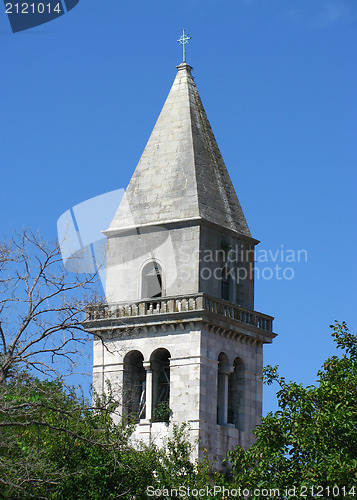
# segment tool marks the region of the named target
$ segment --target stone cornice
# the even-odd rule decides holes
[[[219,316],[218,314],[207,311],[186,311],[186,312],[171,314],[170,313],[157,315],[132,318],[111,319],[107,319],[92,321],[88,325],[84,324],[87,330],[100,336],[108,336],[112,338],[124,337],[141,336],[149,337],[157,335],[186,333],[188,329],[193,330],[207,329],[215,334],[236,339],[243,343],[259,344],[270,343],[276,337],[275,333],[266,331],[240,321]]]
[[[202,217],[192,217],[188,218],[184,218],[162,221],[155,223],[151,223],[132,225],[116,229],[112,228],[101,232],[108,237],[125,236],[132,233],[137,235],[141,228],[146,232],[151,228],[155,231],[158,227],[166,229],[181,227],[186,227],[200,225],[205,225],[217,229],[222,233],[222,230],[232,236],[238,237],[254,246],[260,243],[260,241],[225,226],[219,225]]]

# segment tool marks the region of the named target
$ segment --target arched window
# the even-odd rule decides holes
[[[153,376],[153,388],[152,392],[153,408],[153,419],[156,421],[168,421],[170,414],[169,400],[170,400],[170,355],[169,351],[163,348],[159,348],[153,352],[150,359]]]
[[[147,263],[144,267],[142,271],[142,293],[141,291],[142,298],[153,298],[162,296],[162,270],[160,265],[156,261],[152,261]]]
[[[245,391],[244,368],[243,362],[240,358],[236,358],[234,362],[234,371],[229,375],[228,382],[228,423],[233,423],[238,430],[244,431],[245,417]]]
[[[141,418],[145,418],[145,384],[146,374],[143,365],[143,355],[138,351],[134,350],[126,354],[124,358],[123,390],[123,414],[129,416],[134,417],[137,421]]]
[[[218,363],[217,386],[217,423],[224,426],[227,422],[227,412],[228,390],[228,381],[229,361],[227,356],[225,353],[221,353],[218,357]]]

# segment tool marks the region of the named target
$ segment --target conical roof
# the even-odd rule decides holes
[[[204,219],[249,237],[251,236],[247,223],[208,120],[191,73],[192,68],[186,62],[177,66],[178,72],[162,110],[116,214],[107,233],[129,227],[156,224],[179,220]]]

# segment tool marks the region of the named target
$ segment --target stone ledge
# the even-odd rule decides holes
[[[247,309],[235,304],[201,293],[182,296],[166,297],[137,301],[132,303],[104,304],[87,308],[84,325],[88,331],[102,333],[115,330],[117,334],[121,335],[125,332],[129,334],[131,330],[142,330],[146,336],[157,334],[160,329],[164,332],[184,332],[189,324],[191,331],[198,323],[198,328],[202,329],[202,322],[211,331],[228,337],[238,335],[243,339],[252,339],[259,343],[271,343],[276,334],[272,330],[273,317],[251,310]]]

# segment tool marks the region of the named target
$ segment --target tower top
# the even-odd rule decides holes
[[[185,28],[183,28],[183,33],[179,39],[176,41],[179,42],[183,47],[183,63],[187,62],[186,61],[186,50],[185,48],[191,38],[185,31]]]
[[[172,87],[127,189],[120,206],[106,234],[108,235],[128,228],[171,223],[181,221],[194,221],[204,220],[244,236],[252,238],[244,215],[204,109],[191,73],[192,68],[184,61],[177,67],[178,71]]]

